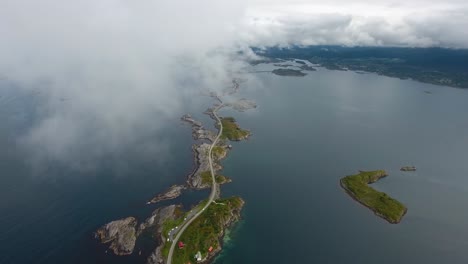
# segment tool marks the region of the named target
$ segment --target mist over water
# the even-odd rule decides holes
[[[281,77],[268,73],[240,76],[245,79],[237,96],[255,100],[259,108],[242,113],[223,109],[220,114],[234,116],[242,127],[252,130],[253,135],[248,141],[236,143],[225,162],[223,173],[234,181],[222,187],[222,196],[239,195],[246,201],[242,223],[231,231],[228,244],[215,263],[302,263],[306,262],[329,263],[409,263],[463,263],[467,261],[465,253],[467,213],[462,209],[467,201],[467,169],[464,158],[468,127],[466,119],[468,93],[464,90],[430,85],[374,75],[322,70],[301,78]],[[137,144],[124,144],[119,152],[94,160],[93,169],[79,170],[50,158],[38,172],[26,158],[28,149],[17,142],[39,117],[37,109],[44,97],[15,89],[9,83],[3,82],[1,103],[2,115],[1,130],[2,158],[0,169],[5,177],[1,177],[0,224],[10,227],[0,234],[0,244],[7,254],[0,255],[0,263],[141,263],[150,250],[137,246],[136,252],[143,250],[142,256],[114,257],[92,239],[92,232],[105,222],[133,215],[142,221],[156,208],[144,206],[147,199],[175,183],[182,183],[192,166],[190,129],[179,122],[181,114],[190,113],[210,126],[214,123],[201,113],[214,102],[209,97],[193,96],[157,132],[149,128],[136,136]],[[402,201],[410,209],[400,225],[390,225],[348,197],[339,187],[338,180],[343,176],[367,169],[386,169],[391,176],[376,183],[374,187]],[[207,192],[189,192],[174,202],[189,206],[206,197]],[[165,142],[164,155],[160,156],[142,150],[154,141]],[[418,170],[414,173],[401,173],[399,167],[414,164]],[[271,69],[271,66],[259,65],[256,70]]]

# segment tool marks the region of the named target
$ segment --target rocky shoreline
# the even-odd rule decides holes
[[[127,255],[132,254],[134,249],[137,236],[136,231],[137,220],[133,217],[128,217],[123,219],[113,221],[105,225],[98,229],[95,233],[95,238],[99,240],[104,244],[110,243],[109,249],[110,249],[117,255]]]
[[[151,216],[137,226],[138,222],[135,217],[129,217],[114,221],[100,227],[95,233],[95,238],[103,244],[108,244],[113,253],[117,255],[129,255],[133,253],[137,239],[145,232],[150,232],[152,236],[157,238],[158,245],[147,258],[147,264],[165,263],[165,248],[166,242],[173,238],[174,228],[166,234],[168,225],[175,227],[187,218],[193,216],[195,209],[183,213],[180,205],[170,205],[153,210]],[[194,169],[188,175],[185,185],[173,185],[162,193],[158,194],[148,201],[147,204],[153,204],[179,197],[187,189],[201,190],[212,187],[211,172],[209,161],[210,143],[215,140],[217,133],[205,128],[202,123],[196,120],[191,115],[187,114],[180,119],[191,126],[193,140],[199,141],[192,146],[194,161]],[[227,214],[223,206],[219,207],[219,203],[214,202],[207,208],[207,212],[218,210],[225,213],[220,215],[216,213],[220,230],[216,234],[218,246],[222,244],[219,240],[223,237],[227,228],[240,219],[240,212],[245,202],[241,198],[235,197],[218,201],[235,201],[237,206],[230,210]],[[230,178],[217,174],[222,168],[220,161],[226,157],[232,146],[227,143],[228,139],[220,139],[212,150],[213,168],[217,185],[231,182]],[[214,104],[212,108],[208,108],[204,113],[210,116],[214,121],[218,120],[212,110],[222,107],[230,107],[241,112],[256,107],[256,103],[244,98],[234,102],[224,104],[219,96],[213,92],[209,95],[220,102],[220,104]],[[202,262],[209,262],[221,249],[221,245],[208,252]],[[233,80],[229,94],[235,93],[239,88],[238,80]],[[220,198],[219,188],[215,197]]]

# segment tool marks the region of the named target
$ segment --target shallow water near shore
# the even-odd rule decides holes
[[[219,115],[233,115],[242,128],[250,129],[253,134],[249,140],[236,143],[223,164],[223,173],[234,181],[221,187],[222,196],[238,195],[246,201],[242,223],[231,231],[230,240],[215,263],[468,263],[465,251],[468,246],[468,211],[464,210],[468,201],[468,166],[466,162],[468,142],[468,91],[373,75],[320,69],[303,77],[284,77],[266,73],[254,74],[261,80],[262,88],[252,81],[242,82],[239,96],[255,100],[259,108],[242,113],[223,109]],[[16,132],[23,130],[34,116],[17,115],[18,109],[34,105],[34,101],[6,101],[5,95],[0,103],[2,117],[1,147],[10,151],[2,153],[0,192],[2,196],[0,203],[0,222],[4,228],[0,235],[0,263],[136,263],[145,259],[146,251],[129,257],[113,257],[91,239],[94,230],[105,222],[132,215],[144,220],[155,207],[144,206],[147,200],[170,185],[183,182],[192,165],[190,129],[176,120],[169,122],[162,137],[169,140],[163,163],[154,157],[140,157],[137,149],[101,162],[93,173],[81,173],[51,164],[45,175],[32,175],[22,157],[23,153],[14,145]],[[351,199],[339,186],[339,179],[358,170],[386,169],[390,176],[374,184],[375,188],[386,192],[406,205],[409,211],[400,224],[391,225]],[[209,192],[190,192],[175,200],[188,206],[207,196]],[[203,99],[201,106],[182,110],[180,115],[189,112],[212,125],[212,121],[201,114],[212,101]],[[417,172],[399,172],[400,166],[415,165]],[[271,69],[271,65],[258,65],[255,70]],[[119,170],[114,169],[123,163],[127,166]]]

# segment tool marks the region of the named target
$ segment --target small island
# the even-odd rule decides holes
[[[414,166],[405,166],[401,168],[400,171],[416,171],[416,167]]]
[[[341,187],[354,199],[374,212],[378,216],[386,220],[390,223],[395,224],[399,223],[408,210],[403,204],[389,196],[384,192],[380,192],[368,186],[368,184],[371,184],[388,175],[384,170],[377,170],[375,171],[360,171],[359,174],[347,176],[341,179],[340,182]]]
[[[306,75],[307,74],[301,71],[302,70],[289,69],[279,68],[281,69],[276,69],[272,71],[272,73],[281,76],[287,76],[302,77]]]

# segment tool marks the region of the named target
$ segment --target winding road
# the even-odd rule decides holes
[[[213,115],[216,119],[219,125],[219,131],[217,136],[211,145],[208,153],[209,157],[209,162],[212,179],[212,187],[210,195],[208,201],[204,207],[191,218],[181,226],[181,228],[172,242],[168,255],[166,264],[172,264],[172,257],[174,252],[175,246],[182,235],[188,226],[203,213],[206,208],[213,202],[217,192],[218,184],[216,183],[214,170],[213,167],[212,154],[212,150],[219,140],[223,131],[222,123],[220,119],[216,113],[219,109],[223,107],[223,104],[220,105],[213,109]]]

